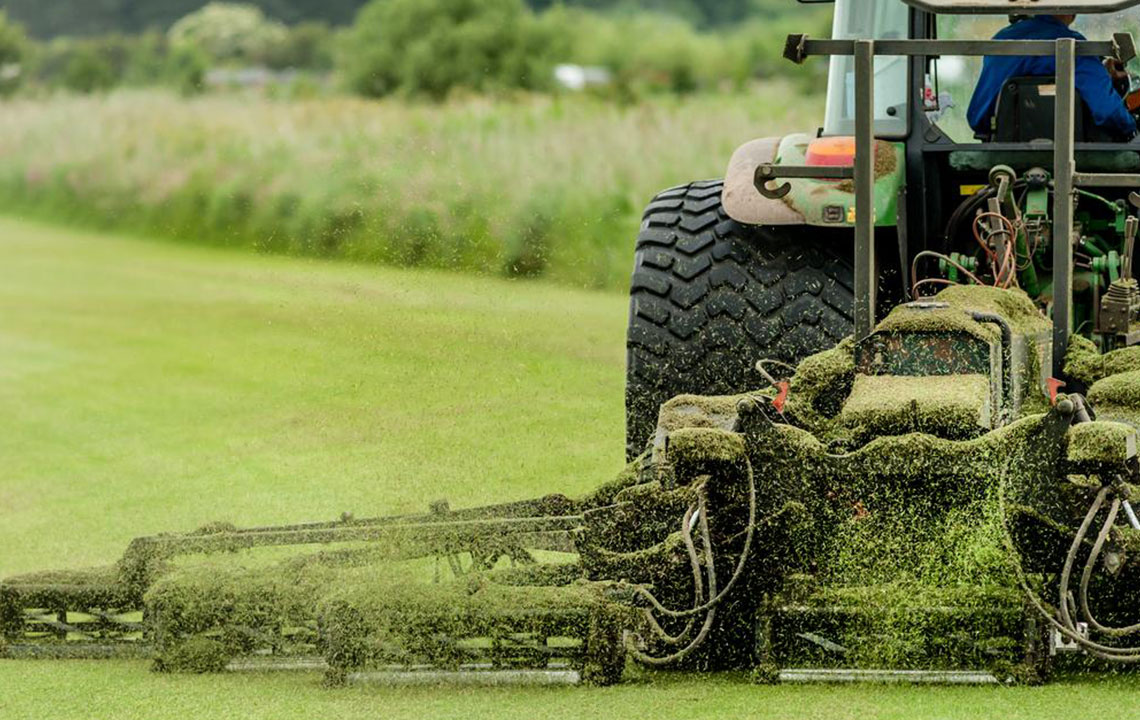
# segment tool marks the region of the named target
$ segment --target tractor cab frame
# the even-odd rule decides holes
[[[1140,145],[1078,141],[1075,130],[1079,96],[1075,88],[1074,70],[1078,56],[1111,57],[1125,64],[1137,54],[1130,34],[1122,33],[1107,41],[1047,40],[939,40],[935,19],[938,14],[1007,14],[1102,13],[1119,11],[1138,4],[1135,0],[1108,2],[984,2],[980,0],[903,0],[893,12],[905,12],[909,37],[847,37],[843,31],[842,18],[851,12],[852,3],[841,1],[836,8],[837,38],[816,39],[803,35],[789,35],[784,57],[799,64],[814,56],[832,57],[827,123],[818,135],[854,135],[854,160],[850,165],[757,163],[753,185],[766,200],[779,200],[790,190],[788,180],[809,178],[848,181],[854,185],[854,320],[857,341],[869,336],[877,320],[877,294],[881,288],[880,265],[876,260],[876,141],[902,141],[906,174],[898,189],[896,226],[900,270],[906,287],[909,261],[917,249],[928,249],[944,233],[958,187],[965,187],[971,175],[984,183],[994,180],[992,170],[1000,164],[1023,171],[1040,164],[1043,153],[1048,156],[1052,180],[1052,373],[1059,377],[1073,326],[1072,312],[1074,244],[1081,241],[1074,228],[1074,195],[1083,188],[1140,188],[1140,161],[1123,165],[1132,172],[1119,172],[1120,163],[1099,166],[1097,157],[1127,155],[1139,159]],[[1001,56],[1053,56],[1056,62],[1054,136],[1051,142],[956,142],[929,119],[925,99],[929,65],[941,56]],[[907,92],[904,102],[876,101],[878,95],[895,91],[876,81],[876,67],[882,72],[884,58],[906,62]],[[1127,345],[1137,341],[1126,329],[1121,340]],[[1089,159],[1088,168],[1077,166],[1077,157]],[[1002,193],[1008,193],[1011,176],[1003,181]],[[839,109],[849,103],[849,113]]]

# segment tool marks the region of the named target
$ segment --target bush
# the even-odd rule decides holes
[[[515,88],[535,89],[548,86],[553,66],[543,29],[521,0],[372,0],[360,11],[355,24],[346,37],[340,65],[351,88],[364,96],[379,97],[399,91],[441,99],[456,87],[480,91]]]
[[[259,7],[245,4],[213,2],[183,18],[170,27],[169,36],[171,46],[176,50],[197,49],[212,60],[220,63],[231,62],[254,64],[267,64],[273,52],[288,39],[289,33],[284,24],[267,19]]]
[[[276,70],[291,69],[330,70],[333,64],[333,32],[325,22],[303,22],[291,28],[269,18],[255,5],[213,2],[183,18],[173,25],[168,34],[173,53],[194,59],[194,64],[216,64],[263,65]],[[183,77],[176,77],[179,86],[185,89]]]
[[[84,45],[71,55],[63,72],[62,79],[63,86],[76,92],[89,93],[108,89],[116,83],[117,79],[115,71],[109,60],[94,47],[90,45]]]
[[[152,85],[164,82],[167,76],[167,66],[168,48],[165,34],[158,31],[149,31],[136,36],[125,36],[128,40],[123,50],[122,83],[133,85]]]
[[[23,62],[27,52],[27,39],[22,27],[9,21],[5,12],[0,8],[0,96],[9,94],[15,91],[22,82],[24,74]]]
[[[202,51],[194,47],[181,47],[170,52],[165,73],[166,77],[183,96],[188,97],[201,93],[205,88],[205,75],[209,64],[208,60]]]
[[[280,41],[267,49],[266,64],[273,69],[296,69],[329,70],[333,67],[333,34],[331,28],[323,22],[305,22],[289,28]]]
[[[548,37],[558,39],[549,51],[560,61],[607,68],[612,72],[613,84],[607,91],[620,99],[627,100],[654,93],[684,94],[694,92],[744,88],[757,79],[778,76],[805,78],[805,83],[820,87],[826,63],[811,63],[798,68],[782,58],[785,36],[791,32],[807,32],[814,36],[827,36],[826,13],[797,15],[785,20],[754,20],[739,28],[714,32],[702,32],[678,16],[642,12],[625,15],[604,15],[582,9],[557,6],[543,13],[539,21]]]
[[[830,11],[821,10],[815,13],[786,19],[756,19],[745,23],[727,35],[724,45],[725,53],[734,60],[735,69],[721,68],[727,77],[732,77],[739,82],[750,79],[784,78],[795,81],[805,92],[822,92],[826,83],[828,63],[822,61],[810,62],[797,66],[786,60],[783,56],[785,37],[792,33],[806,33],[814,37],[830,37]]]
[[[170,75],[168,63],[168,49],[165,37],[162,33],[152,31],[138,35],[113,34],[81,39],[59,38],[37,47],[28,74],[34,82],[51,87],[61,87],[84,93],[105,90],[121,84],[138,85],[153,85],[167,82]]]

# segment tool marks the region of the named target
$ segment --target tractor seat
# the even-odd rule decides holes
[[[1053,76],[1018,76],[1006,81],[1000,93],[995,111],[992,136],[977,134],[977,138],[983,141],[1018,142],[1050,141],[1054,138],[1056,82]],[[1120,140],[1094,123],[1088,106],[1078,95],[1074,132],[1074,139],[1079,142],[1115,142]]]

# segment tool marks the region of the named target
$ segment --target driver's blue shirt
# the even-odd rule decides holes
[[[967,112],[968,124],[977,132],[987,135],[991,133],[991,122],[999,95],[1005,82],[1011,78],[1021,76],[1051,76],[1056,74],[1055,58],[1051,56],[987,56]],[[1095,124],[1128,137],[1135,133],[1138,126],[1114,88],[1108,72],[1098,59],[1089,56],[1077,57],[1075,71],[1075,84],[1080,96],[1089,108]],[[1072,38],[1085,41],[1084,36],[1049,15],[1039,15],[1015,23],[1003,29],[993,37],[998,40],[1008,40]]]

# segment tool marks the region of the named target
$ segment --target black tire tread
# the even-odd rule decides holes
[[[658,194],[645,210],[635,252],[627,343],[627,449],[631,457],[639,454],[655,425],[659,406],[667,399],[681,393],[713,394],[739,391],[760,381],[753,364],[762,357],[794,364],[813,353],[832,346],[852,332],[853,277],[849,258],[838,248],[812,237],[812,228],[761,228],[741,225],[727,216],[721,204],[722,181],[712,180],[676,187]]]

